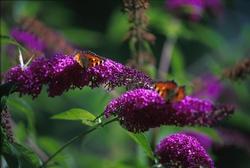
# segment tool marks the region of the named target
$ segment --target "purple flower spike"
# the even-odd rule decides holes
[[[42,88],[42,84],[39,79],[35,78],[32,72],[29,68],[22,69],[20,66],[18,66],[11,68],[7,73],[5,79],[6,82],[14,82],[17,86],[17,92],[21,93],[20,94],[20,95],[27,94],[33,96],[33,98],[37,97],[40,93]]]
[[[14,139],[12,129],[12,123],[11,116],[10,112],[4,109],[5,110],[1,111],[0,115],[1,117],[0,121],[1,125],[2,128],[4,133],[5,133],[7,138],[9,142],[13,143],[14,141]],[[1,134],[1,138],[3,138],[2,136]]]
[[[203,75],[200,79],[196,80],[194,84],[199,86],[197,88],[192,95],[195,97],[203,98],[207,98],[213,101],[215,101],[219,99],[225,89],[222,84],[217,77],[210,74],[205,74],[207,75]]]
[[[126,128],[128,130],[132,132],[140,132],[148,130],[150,128],[156,127],[160,126],[162,118],[163,115],[164,117],[165,109],[165,102],[156,92],[152,90],[142,89],[134,89],[136,90],[129,91],[117,98],[112,100],[108,105],[106,108],[104,113],[106,117],[110,117],[111,115],[118,116],[118,118],[122,126]]]
[[[44,43],[43,45],[42,41],[32,34],[25,31],[20,30],[16,28],[14,28],[11,32],[11,36],[18,42],[22,44],[26,47],[31,50],[39,51],[43,51],[44,47]]]
[[[91,87],[97,87],[101,85],[106,85],[110,90],[114,88],[114,87],[125,86],[130,89],[139,87],[148,88],[151,86],[152,80],[151,78],[147,76],[143,73],[129,67],[128,67],[116,62],[109,59],[106,59],[103,64],[97,65],[99,66],[92,67],[87,70],[88,73],[91,78]]]
[[[216,106],[209,101],[199,99],[186,96],[182,101],[174,103],[169,103],[164,100],[156,91],[148,89],[134,89],[136,90],[129,91],[117,98],[112,100],[107,106],[105,110],[105,116],[109,117],[112,115],[117,116],[123,126],[128,130],[134,132],[141,132],[146,131],[150,128],[157,127],[161,125],[170,125],[185,126],[189,125],[210,126],[223,119],[227,116],[233,112],[233,108],[228,106]]]
[[[206,126],[210,126],[223,119],[227,116],[233,113],[234,109],[232,106],[227,106],[223,105],[219,106],[216,106],[211,102],[207,100],[203,100],[186,96],[182,101],[168,105],[173,109],[168,111],[172,111],[170,112],[165,120],[165,124],[172,124],[180,126],[190,125],[191,126],[195,125]]]
[[[160,163],[164,166],[174,168],[181,168],[179,167],[188,168],[196,168],[200,167],[209,168],[214,168],[214,164],[212,160],[208,154],[207,155],[206,151],[196,139],[190,136],[188,136],[184,134],[177,133],[164,138],[161,142],[157,145],[155,153],[159,158]]]
[[[199,132],[191,131],[183,131],[182,133],[186,135],[190,136],[198,140],[199,143],[207,150],[209,150],[212,146],[213,142],[211,138],[205,134]]]
[[[60,95],[64,92],[76,87],[81,88],[89,84],[89,78],[87,73],[85,69],[81,68],[81,66],[75,61],[73,57],[69,56],[61,55],[56,55],[56,56],[52,58],[49,62],[50,66],[51,66],[50,79],[48,83],[48,95],[52,97]]]
[[[123,65],[108,59],[106,59],[103,64],[97,65],[99,66],[92,67],[87,70],[89,74],[91,77],[91,87],[97,87],[104,84],[108,85],[111,89],[112,88],[116,86],[121,86],[122,84],[119,79],[120,79],[123,73]]]

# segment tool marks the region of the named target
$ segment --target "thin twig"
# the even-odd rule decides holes
[[[158,79],[162,80],[165,79],[166,75],[167,71],[168,72],[170,64],[173,51],[175,43],[176,43],[176,38],[169,38],[171,39],[165,40],[163,47],[161,56],[160,61],[160,63],[158,71]]]
[[[45,168],[46,165],[54,158],[62,151],[68,146],[74,142],[78,140],[84,136],[92,132],[101,126],[101,127],[105,127],[104,126],[115,121],[117,121],[117,118],[113,118],[115,119],[112,119],[104,123],[97,124],[97,125],[90,129],[84,132],[83,132],[76,136],[71,139],[57,150],[54,154],[49,157],[47,161],[45,161],[41,167],[41,168]]]

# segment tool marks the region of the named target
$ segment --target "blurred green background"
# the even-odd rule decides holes
[[[185,21],[181,21],[175,26],[172,21],[172,17],[165,8],[163,0],[152,0],[146,14],[149,18],[148,30],[156,36],[156,41],[151,47],[157,65],[149,68],[153,79],[155,76],[163,46],[165,40],[173,36],[178,38],[174,48],[168,77],[186,85],[190,93],[194,88],[190,82],[203,74],[210,73],[220,78],[224,69],[230,67],[243,58],[250,56],[250,0],[232,0],[224,1],[224,9],[222,17],[205,16],[200,22],[192,23]],[[128,60],[132,58],[128,43],[123,40],[129,28],[128,17],[122,10],[122,1],[101,0],[88,0],[80,2],[72,1],[37,1],[11,1],[1,0],[1,35],[9,35],[10,30],[17,25],[17,20],[23,16],[30,16],[36,18],[62,35],[71,43],[82,49],[89,49],[101,55],[126,64]],[[102,89],[93,89],[85,88],[81,90],[72,90],[59,97],[48,98],[45,87],[42,94],[33,100],[29,96],[18,97],[18,94],[11,95],[7,102],[14,121],[14,134],[17,142],[30,146],[30,141],[36,144],[46,155],[50,155],[57,150],[59,146],[88,127],[80,122],[49,119],[53,115],[74,108],[83,108],[96,115],[100,114],[113,96]],[[55,159],[59,162],[51,167],[64,167],[77,168],[81,167],[108,168],[147,167],[147,159],[141,147],[140,148],[116,122],[104,128],[101,128],[68,148]],[[218,125],[220,126],[234,129],[249,136],[250,130],[250,94],[250,83],[249,79],[237,81],[224,80],[223,84],[229,88],[234,93],[234,97],[229,97],[228,101],[238,105],[234,116]],[[232,168],[237,167],[250,167],[249,154],[244,150],[233,147],[229,147],[219,151],[210,151],[218,167]],[[1,72],[4,72],[12,66],[9,58],[5,49],[7,43],[1,41]],[[182,128],[165,126],[160,128],[160,135],[157,140],[166,135],[181,130]],[[197,128],[197,130],[204,132],[216,140],[218,135],[212,128]],[[227,99],[222,99],[221,102],[227,102]],[[145,134],[150,137],[150,132]]]

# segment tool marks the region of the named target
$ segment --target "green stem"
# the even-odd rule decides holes
[[[158,79],[161,80],[165,80],[167,72],[168,72],[171,60],[171,59],[173,52],[173,51],[177,38],[171,37],[173,38],[171,38],[167,40],[165,40],[163,47],[161,56],[160,61],[160,63],[158,71]]]
[[[103,116],[104,116],[104,112],[100,114],[94,119],[94,123],[96,121]]]
[[[97,125],[90,129],[84,132],[83,132],[69,140],[69,141],[62,146],[52,155],[45,161],[41,167],[41,168],[45,168],[46,165],[54,158],[62,151],[68,146],[74,142],[78,140],[84,136],[92,132],[101,126],[101,127],[105,127],[104,126],[115,121],[117,121],[117,118],[113,118],[115,119],[112,119],[104,123],[97,124]]]

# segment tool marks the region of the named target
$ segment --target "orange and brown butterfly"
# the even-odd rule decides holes
[[[167,81],[165,82],[157,82],[154,84],[154,88],[160,96],[164,98],[167,102],[177,102],[181,100],[186,96],[185,91],[185,87],[183,86],[179,86],[173,81]]]
[[[98,55],[90,51],[79,51],[74,55],[74,59],[78,62],[80,66],[84,68],[88,68],[96,66],[102,64],[105,60],[105,59]]]

